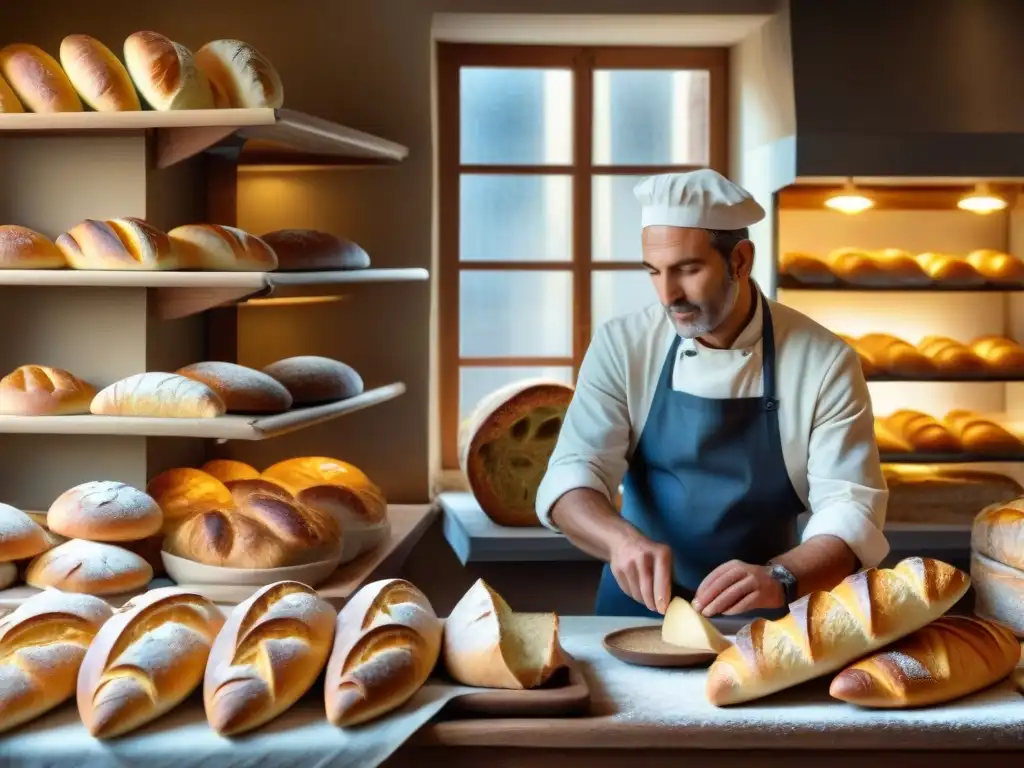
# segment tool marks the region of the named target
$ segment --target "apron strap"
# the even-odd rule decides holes
[[[767,299],[758,291],[761,304],[763,323],[762,336],[762,344],[763,366],[762,370],[763,386],[763,395],[766,410],[773,411],[778,408],[778,401],[776,395],[776,387],[775,364],[776,359],[773,324]]]

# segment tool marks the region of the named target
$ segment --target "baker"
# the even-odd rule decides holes
[[[750,276],[755,254],[747,228],[764,218],[764,210],[746,191],[713,170],[650,176],[633,189],[641,205],[643,267],[648,270],[660,304],[610,320],[596,330],[581,366],[574,395],[537,496],[537,512],[543,524],[563,532],[577,547],[605,562],[594,611],[599,615],[655,616],[664,613],[672,595],[682,595],[706,615],[777,616],[785,614],[788,604],[809,591],[829,589],[860,567],[876,567],[889,551],[882,531],[888,494],[881,470],[869,394],[856,353],[839,338],[798,311],[765,298]],[[796,518],[811,513],[799,537]],[[613,503],[621,482],[621,515]]]

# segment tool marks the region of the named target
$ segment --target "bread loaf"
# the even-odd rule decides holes
[[[309,690],[323,669],[330,652],[335,629],[335,610],[310,588],[297,582],[279,582],[258,590],[252,597],[235,607],[213,644],[205,672],[203,693],[206,715],[211,727],[223,736],[234,735],[257,728],[284,712]]]
[[[966,261],[980,273],[988,282],[1007,285],[1018,284],[1024,282],[1024,263],[1019,258],[1003,252],[989,249],[978,249],[967,254]]]
[[[25,110],[14,91],[0,72],[0,114],[23,113]]]
[[[931,278],[909,252],[901,249],[887,248],[873,254],[877,262],[889,280],[892,284],[906,286],[927,285],[932,282]]]
[[[150,582],[153,574],[151,566],[141,557],[121,547],[79,539],[72,539],[37,556],[29,563],[24,580],[31,586],[42,589],[51,587],[65,591],[99,595],[121,594],[142,588]]]
[[[31,44],[13,43],[0,49],[0,73],[13,90],[21,104],[29,111],[38,113],[81,112],[83,108],[78,96],[68,77],[54,58],[39,47]]]
[[[329,514],[302,504],[283,488],[266,480],[238,480],[223,484],[198,470],[171,469],[151,481],[149,487],[169,520],[164,546],[165,552],[209,565],[237,568],[274,568],[325,560],[337,554],[341,545],[341,527]]]
[[[47,512],[47,525],[50,530],[64,537],[106,542],[137,541],[153,535],[160,531],[162,524],[162,512],[155,500],[145,493],[124,483],[113,481],[91,481],[76,486],[61,494],[53,503]]]
[[[38,232],[25,227],[14,225],[1,225],[0,230],[0,269],[54,269],[66,267],[67,263],[65,257],[53,242]]]
[[[872,333],[860,337],[857,342],[858,347],[863,348],[877,363],[882,370],[893,375],[913,377],[934,375],[939,369],[936,363],[911,344],[890,334]]]
[[[102,221],[88,218],[57,237],[56,243],[71,268],[85,270],[139,270],[148,271],[177,269],[179,264],[167,235],[141,219],[129,217]]]
[[[96,112],[136,111],[141,109],[140,101],[127,70],[117,57],[103,43],[88,35],[76,34],[65,37],[61,44],[59,53],[61,64],[73,87],[84,102]]]
[[[279,108],[283,105],[284,91],[280,76],[267,58],[251,45],[237,40],[224,39],[210,42],[198,50],[195,57],[196,63],[204,72],[212,88],[217,106],[235,108]]]
[[[281,229],[264,234],[262,238],[277,254],[279,271],[351,270],[369,268],[370,258],[366,251],[350,240],[325,232],[308,229]]]
[[[140,31],[129,36],[124,42],[124,56],[127,69],[136,87],[143,98],[154,110],[161,111],[199,109],[211,109],[215,107],[213,94],[205,74],[197,65],[191,52],[185,47],[160,34],[149,31]]]
[[[1024,571],[999,562],[975,551],[971,555],[971,576],[974,595],[974,613],[980,617],[995,621],[1005,626],[1019,638],[1024,638]]]
[[[990,559],[1024,572],[1024,498],[1019,497],[1011,501],[989,505],[980,511],[974,519],[972,526],[971,549]]]
[[[691,650],[719,653],[728,648],[731,644],[708,619],[693,607],[691,603],[680,597],[674,597],[668,606],[662,626],[662,638],[663,642]]]
[[[952,255],[930,252],[920,254],[916,257],[918,262],[935,282],[948,285],[967,286],[981,285],[985,282],[984,278],[973,266],[963,259]]]
[[[205,463],[200,469],[223,483],[233,480],[250,479],[260,479],[261,473],[251,466],[243,462],[227,459],[213,459]]]
[[[86,595],[75,595],[55,590],[46,590],[29,598],[11,613],[0,619],[0,731],[6,731],[36,718],[66,701],[73,695],[81,662],[97,631],[111,616],[112,610],[104,600]]]
[[[909,409],[903,409],[890,414],[885,420],[886,426],[895,434],[910,445],[913,451],[927,453],[957,453],[963,450],[961,443],[949,429],[931,416],[921,412]]]
[[[31,517],[14,507],[0,502],[0,562],[6,562],[27,559],[46,551],[50,546],[46,533]]]
[[[362,528],[378,526],[386,521],[387,504],[381,489],[360,470],[351,464],[326,457],[299,457],[276,463],[263,472],[262,477],[283,487],[296,496],[300,502],[332,515],[346,533]]]
[[[451,611],[444,624],[442,652],[446,670],[458,683],[478,687],[519,690],[535,688],[545,683],[555,671],[564,665],[564,658],[559,639],[559,619],[555,613],[514,613],[502,597],[479,578]]]
[[[224,614],[206,598],[175,587],[166,587],[150,591],[127,602],[100,628],[83,659],[77,681],[77,705],[82,722],[91,735],[98,738],[110,738],[122,735],[154,720],[174,708],[196,689],[203,678],[211,647],[224,622]]]
[[[967,591],[971,583],[967,574],[941,561],[914,557],[903,560],[892,569],[871,568],[849,576],[830,592],[814,592],[790,604],[790,614],[774,622],[758,618],[738,631],[734,645],[721,653],[708,671],[706,697],[715,706],[731,705],[763,697],[834,671],[913,632],[947,612]]]
[[[1011,453],[1024,451],[1024,442],[999,425],[968,410],[959,409],[948,412],[943,421],[957,438],[965,451],[972,453]]]
[[[862,371],[865,377],[875,376],[882,372],[882,368],[874,356],[870,353],[854,338],[840,334],[836,335],[856,352],[860,361]]]
[[[353,368],[339,361],[319,356],[297,356],[280,360],[263,368],[263,372],[277,380],[286,387],[292,396],[294,406],[304,406],[343,400],[360,394],[365,390],[362,378]]]
[[[947,375],[966,374],[977,374],[985,371],[987,363],[971,349],[965,345],[948,337],[938,336],[926,336],[916,345],[920,351],[935,363],[939,371]]]
[[[149,372],[130,376],[114,383],[101,390],[92,401],[90,408],[91,414],[100,415],[169,418],[212,418],[224,415],[226,408],[220,397],[206,384],[180,375],[160,372]]]
[[[540,524],[535,511],[536,493],[556,443],[566,411],[573,395],[573,389],[565,384],[533,380],[514,383],[501,388],[482,399],[460,428],[458,441],[460,466],[481,509],[495,524],[507,526],[536,526]]]
[[[996,336],[985,336],[973,340],[970,345],[971,349],[983,359],[992,372],[1008,375],[1017,375],[1024,374],[1024,348],[1012,340]]]
[[[901,522],[943,524],[960,524],[973,521],[979,510],[991,504],[1008,502],[1024,494],[1024,487],[1011,478],[994,472],[956,469],[936,469],[931,467],[909,466],[897,469],[887,466],[884,470],[889,496],[886,521]]]
[[[0,415],[35,416],[87,414],[96,392],[94,387],[65,370],[45,366],[24,365],[0,379]]]
[[[178,370],[177,374],[202,383],[211,388],[224,403],[227,413],[280,413],[289,409],[292,404],[291,394],[280,382],[265,373],[229,362],[211,361],[191,364]]]
[[[829,285],[837,283],[838,279],[826,263],[813,255],[795,252],[785,252],[780,261],[780,273],[790,277],[798,282],[813,285]]]
[[[879,452],[883,454],[912,453],[914,450],[910,443],[903,438],[902,433],[895,432],[884,420],[876,418],[874,421],[874,431],[877,445]]]
[[[168,234],[182,267],[202,270],[264,272],[274,270],[277,266],[277,258],[273,250],[259,238],[235,227],[215,224],[187,224],[171,229]]]
[[[1021,645],[1008,629],[987,621],[963,616],[943,616],[886,649],[861,660],[838,674],[831,683],[830,696],[861,707],[884,708],[906,708],[947,703],[987,687],[1007,677],[1021,659]]]
[[[400,579],[388,579],[367,584],[354,594],[339,613],[335,638],[327,668],[325,683],[325,703],[327,718],[335,726],[351,726],[369,721],[400,707],[420,689],[436,665],[440,653],[442,625],[425,595],[411,583]]]
[[[828,255],[827,261],[833,272],[840,280],[854,285],[877,286],[884,285],[890,282],[891,278],[871,253],[857,248],[841,248],[833,251]]]

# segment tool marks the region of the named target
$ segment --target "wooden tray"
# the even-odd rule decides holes
[[[591,694],[585,678],[576,660],[566,654],[567,666],[554,674],[547,684],[539,688],[526,690],[484,689],[456,697],[445,708],[445,714],[472,715],[486,717],[556,717],[585,714],[589,711]],[[446,685],[453,684],[447,677],[438,677],[437,681]]]

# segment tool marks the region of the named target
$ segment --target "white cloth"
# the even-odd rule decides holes
[[[657,225],[720,230],[733,230],[748,227],[762,220],[766,213],[746,190],[711,169],[703,169],[690,172],[661,174],[645,178],[634,187],[634,195],[641,205],[641,223],[643,227]]]
[[[794,489],[811,515],[802,537],[830,534],[848,543],[864,567],[875,567],[890,551],[883,532],[888,494],[880,466],[869,393],[856,353],[828,330],[793,309],[769,300],[776,345],[776,385],[783,458]],[[608,321],[597,329],[581,367],[574,394],[546,473],[538,489],[536,509],[542,523],[558,531],[550,517],[551,506],[565,493],[576,488],[593,488],[612,500],[642,433],[675,331],[662,306],[658,305]],[[762,312],[759,305],[752,319],[729,350],[714,350],[691,339],[681,339],[673,365],[672,388],[708,399],[762,396]]]

